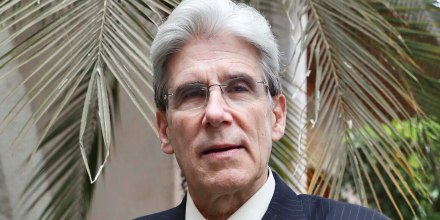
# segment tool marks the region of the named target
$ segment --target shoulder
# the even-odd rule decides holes
[[[185,212],[182,213],[180,209],[179,211],[177,208],[178,207],[170,209],[160,212],[149,215],[144,216],[134,219],[135,220],[170,220],[185,219]]]
[[[183,215],[179,215],[179,214],[178,210],[174,210],[177,208],[175,208],[149,215],[144,216],[134,219],[135,220],[164,220],[179,219],[181,216],[181,219],[184,219],[185,215],[183,212]]]
[[[360,219],[383,220],[388,220],[389,218],[378,212],[372,209],[353,204],[351,204],[334,200],[313,195],[305,195],[303,194],[298,196],[303,203],[305,211],[309,214],[311,219]]]
[[[276,183],[275,191],[270,205],[268,211],[268,217],[277,216],[278,219],[292,219],[293,214],[298,219],[324,219],[328,220],[337,219],[358,219],[381,220],[390,220],[387,217],[372,209],[352,204],[342,202],[314,195],[301,194],[297,194],[274,172],[274,176]],[[266,219],[272,219],[271,217]]]
[[[179,219],[183,220],[185,219],[186,201],[186,196],[185,196],[181,203],[176,207],[160,212],[144,216],[134,219],[135,220],[179,220]]]

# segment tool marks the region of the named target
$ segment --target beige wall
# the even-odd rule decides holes
[[[4,129],[0,131],[0,198],[0,220],[13,219],[25,220],[28,219],[33,219],[41,214],[43,207],[47,205],[51,195],[47,194],[38,200],[39,202],[35,205],[35,209],[27,213],[23,207],[30,205],[28,201],[19,200],[26,185],[30,180],[33,168],[42,162],[44,156],[41,151],[37,151],[33,156],[31,160],[27,158],[36,146],[39,138],[37,127],[31,127],[28,133],[19,146],[14,146],[13,142],[16,136],[21,130],[33,112],[30,105],[26,105],[18,116]],[[13,70],[7,67],[1,69],[0,76],[7,72],[12,71],[10,75],[0,80],[0,100],[3,100],[0,110],[0,120],[2,120],[26,91],[24,86],[19,87],[12,96],[4,100],[6,96],[22,79],[19,70]],[[0,48],[0,55],[6,51],[11,49],[13,45],[9,43]],[[0,33],[0,41],[8,37],[8,31]],[[34,196],[42,192],[42,188],[33,190]],[[47,186],[43,182],[42,187]]]
[[[165,155],[160,149],[158,139],[152,130],[122,90],[120,96],[121,124],[117,125],[115,143],[110,150],[110,156],[103,173],[96,183],[96,191],[88,219],[103,219],[112,220],[131,219],[143,215],[163,210],[176,205],[182,199],[182,192],[180,188],[180,173],[173,156]],[[31,129],[32,134],[26,137],[25,145],[18,148],[11,148],[10,144],[29,115],[35,110],[35,106],[26,106],[25,114],[18,117],[8,129],[0,134],[0,163],[4,166],[0,166],[0,200],[1,204],[0,213],[0,219],[32,219],[42,211],[51,195],[49,194],[40,201],[35,210],[27,215],[23,215],[17,205],[18,198],[33,169],[44,157],[43,153],[38,152],[32,163],[26,163],[27,167],[22,167],[24,159],[33,149],[39,139],[40,130],[36,127]],[[0,81],[1,98],[21,79],[17,71],[14,83],[4,80]],[[0,109],[0,115],[4,116],[7,112],[7,107]],[[26,90],[24,85],[20,92],[15,95],[23,94]],[[13,97],[11,104],[6,106],[13,106],[15,97]],[[6,37],[1,34],[0,39]],[[154,119],[154,114],[149,115]]]
[[[143,215],[163,210],[174,206],[182,199],[182,192],[179,187],[180,182],[179,175],[179,171],[173,156],[166,155],[161,151],[158,139],[151,128],[148,127],[147,123],[142,117],[123,91],[120,98],[121,102],[121,123],[116,132],[116,141],[115,146],[111,148],[109,160],[105,168],[105,173],[97,182],[97,189],[89,217],[92,220],[102,220],[100,219],[112,220],[131,219]]]

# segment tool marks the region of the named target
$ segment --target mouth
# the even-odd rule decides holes
[[[230,152],[241,149],[244,147],[242,146],[220,145],[215,145],[217,146],[212,146],[207,149],[201,153],[203,154],[201,155],[219,154]]]

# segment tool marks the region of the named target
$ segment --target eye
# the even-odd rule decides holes
[[[253,90],[253,89],[250,83],[245,80],[241,79],[234,79],[230,81],[229,81],[226,87],[226,92],[229,93],[243,93],[252,92]]]
[[[175,99],[177,100],[175,100],[177,104],[181,104],[195,99],[204,99],[206,96],[206,89],[203,85],[199,85],[191,84],[190,85],[186,85],[176,90]]]

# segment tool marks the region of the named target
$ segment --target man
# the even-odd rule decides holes
[[[155,99],[158,110],[156,117],[162,151],[168,154],[175,154],[177,161],[187,180],[188,192],[180,205],[172,209],[138,219],[386,219],[384,216],[370,209],[309,195],[296,195],[276,174],[271,172],[268,166],[272,143],[279,140],[284,134],[286,115],[286,99],[282,94],[278,75],[279,69],[278,48],[268,23],[255,9],[245,5],[232,3],[228,0],[186,0],[179,5],[159,29],[151,49],[154,72]]]

